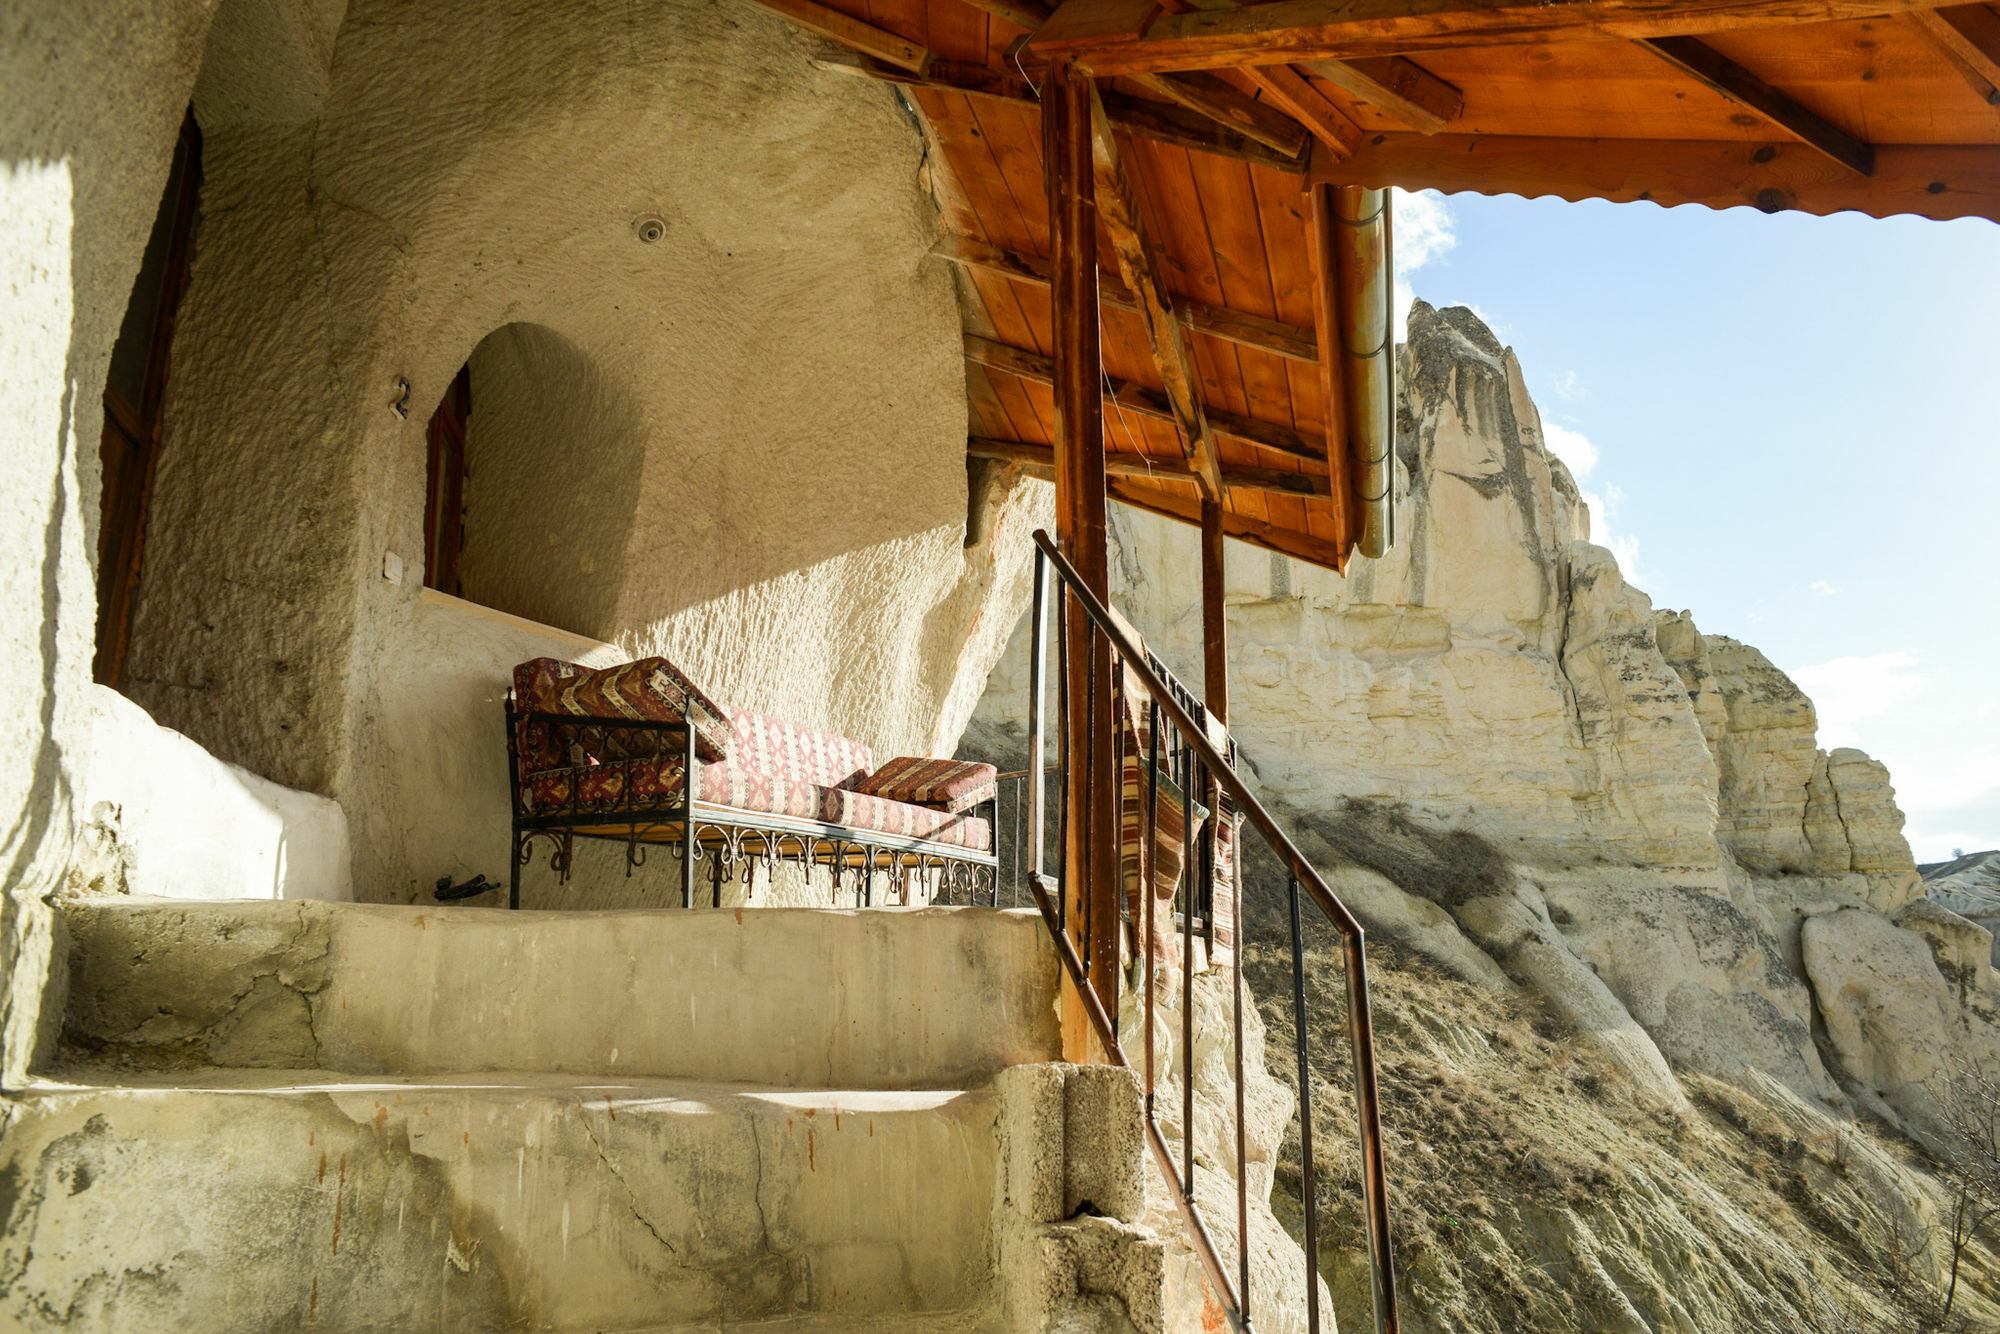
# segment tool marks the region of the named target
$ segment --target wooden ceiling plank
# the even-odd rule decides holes
[[[1718,93],[1754,111],[1804,143],[1863,176],[1872,174],[1874,153],[1871,145],[1824,119],[1696,38],[1681,36],[1642,39],[1640,44]]]
[[[1777,143],[1564,139],[1523,136],[1381,134],[1372,137],[1353,158],[1327,164],[1317,178],[1338,183],[1569,199],[1646,200],[1664,205],[1698,203],[1719,208],[1750,206],[1769,212],[1790,210],[1822,215],[1852,210],[1880,217],[1907,214],[1943,219],[1972,216],[2000,221],[2000,155],[1990,146],[1876,145],[1873,175],[1862,178],[1803,144]]]
[[[2000,15],[1984,4],[1968,4],[1914,12],[1909,17],[1932,41],[1952,58],[1956,67],[1975,78],[1986,87],[1985,99],[1990,103],[2000,100],[1993,95],[1993,89],[2000,86]]]
[[[1157,0],[1065,0],[1029,44],[1039,58],[1072,57],[1099,77],[1226,67],[1394,56],[1463,46],[1528,44],[1613,38],[1638,39],[1823,22],[1944,7],[1935,0],[1678,0],[1670,5],[1651,0],[1438,0],[1417,6],[1406,0],[1275,0],[1247,7],[1152,15]]]
[[[1038,0],[964,0],[964,3],[1026,31],[1031,32],[1040,28],[1052,14],[1052,10]]]
[[[1404,57],[1380,57],[1343,61],[1329,60],[1308,62],[1299,67],[1421,133],[1440,133],[1462,113],[1464,101],[1460,89]]]
[[[1224,490],[1262,491],[1291,496],[1326,496],[1329,484],[1323,474],[1232,465],[1221,472]],[[1054,449],[1049,445],[976,434],[968,439],[968,455],[974,457],[1016,463],[1034,470],[1054,473]],[[1126,453],[1107,454],[1106,469],[1108,475],[1145,478],[1165,477],[1186,483],[1198,480],[1185,461],[1165,456],[1141,456]]]
[[[877,27],[815,0],[753,0],[759,5],[786,18],[798,26],[851,49],[900,69],[913,72],[923,70],[931,55],[923,45]]]
[[[1307,442],[1290,427],[1204,406],[1210,424],[1216,432],[1293,457],[1317,461],[1325,459],[1324,448]],[[1050,358],[1041,353],[968,335],[964,339],[966,360],[1045,386],[1053,382],[1053,366]],[[1129,381],[1113,379],[1110,396],[1129,411],[1171,423],[1174,419],[1172,409],[1159,391]]]

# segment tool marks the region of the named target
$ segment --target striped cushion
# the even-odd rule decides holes
[[[812,729],[774,717],[738,710],[733,714],[734,743],[730,756],[735,767],[768,775],[779,780],[792,780],[836,789],[866,775],[873,768],[872,753],[867,746],[848,738]]]
[[[593,718],[679,722],[685,718],[693,726],[698,754],[709,763],[728,758],[735,738],[728,712],[708,697],[666,658],[650,657],[602,669],[590,669],[548,657],[520,664],[514,671],[516,705],[524,712],[560,713]]]
[[[918,757],[897,757],[886,762],[878,771],[843,785],[857,792],[959,814],[993,799],[997,791],[997,770],[992,764]]]

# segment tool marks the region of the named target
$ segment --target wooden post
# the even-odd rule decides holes
[[[1203,500],[1200,532],[1204,654],[1204,692],[1206,707],[1220,721],[1226,724],[1228,715],[1228,656],[1224,572],[1224,542],[1222,504],[1213,500]]]
[[[1050,211],[1053,312],[1057,538],[1091,592],[1108,603],[1107,502],[1098,288],[1097,221],[1094,191],[1090,85],[1068,61],[1053,61],[1043,93],[1044,150]],[[1080,608],[1064,603],[1069,650],[1066,733],[1069,753],[1062,757],[1067,839],[1063,853],[1067,919],[1093,986],[1110,1015],[1118,1009],[1118,931],[1117,844],[1110,649]],[[1064,996],[1064,1057],[1078,1062],[1105,1059],[1079,998]]]

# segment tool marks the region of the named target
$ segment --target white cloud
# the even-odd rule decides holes
[[[1582,385],[1578,373],[1573,368],[1554,377],[1554,388],[1559,397],[1573,401],[1589,397],[1589,390]]]
[[[1435,191],[1408,192],[1392,189],[1395,323],[1395,339],[1406,340],[1408,311],[1416,295],[1408,276],[1450,251],[1457,244],[1454,223],[1443,196]]]
[[[1545,419],[1542,425],[1547,449],[1567,465],[1573,476],[1580,479],[1589,475],[1595,470],[1600,458],[1599,450],[1591,440],[1580,432]]]
[[[1836,586],[1826,580],[1816,580],[1810,586],[1811,591],[1820,596],[1828,597],[1836,595],[1839,591]]]
[[[1793,671],[1789,674],[1815,703],[1819,721],[1819,744],[1826,749],[1860,745],[1859,723],[1884,717],[1930,686],[1930,679],[1918,670],[1919,662],[1914,654],[1897,651],[1864,656],[1843,657]]]
[[[1640,541],[1634,536],[1617,531],[1612,523],[1625,496],[1615,484],[1606,484],[1601,491],[1587,490],[1580,491],[1580,497],[1589,512],[1590,530],[1589,540],[1595,544],[1609,549],[1617,560],[1622,574],[1628,584],[1641,586],[1652,581],[1641,570],[1639,562]]]

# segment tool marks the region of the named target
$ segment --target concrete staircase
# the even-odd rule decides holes
[[[587,913],[122,899],[71,907],[69,990],[61,1055],[16,1098],[0,1149],[0,1322],[46,1330],[640,1330],[922,1331],[1030,1327],[1006,1315],[1002,1262],[1011,1227],[1064,1221],[1063,1076],[1055,1077],[1057,965],[1035,917],[973,909],[856,912],[777,909]]]

